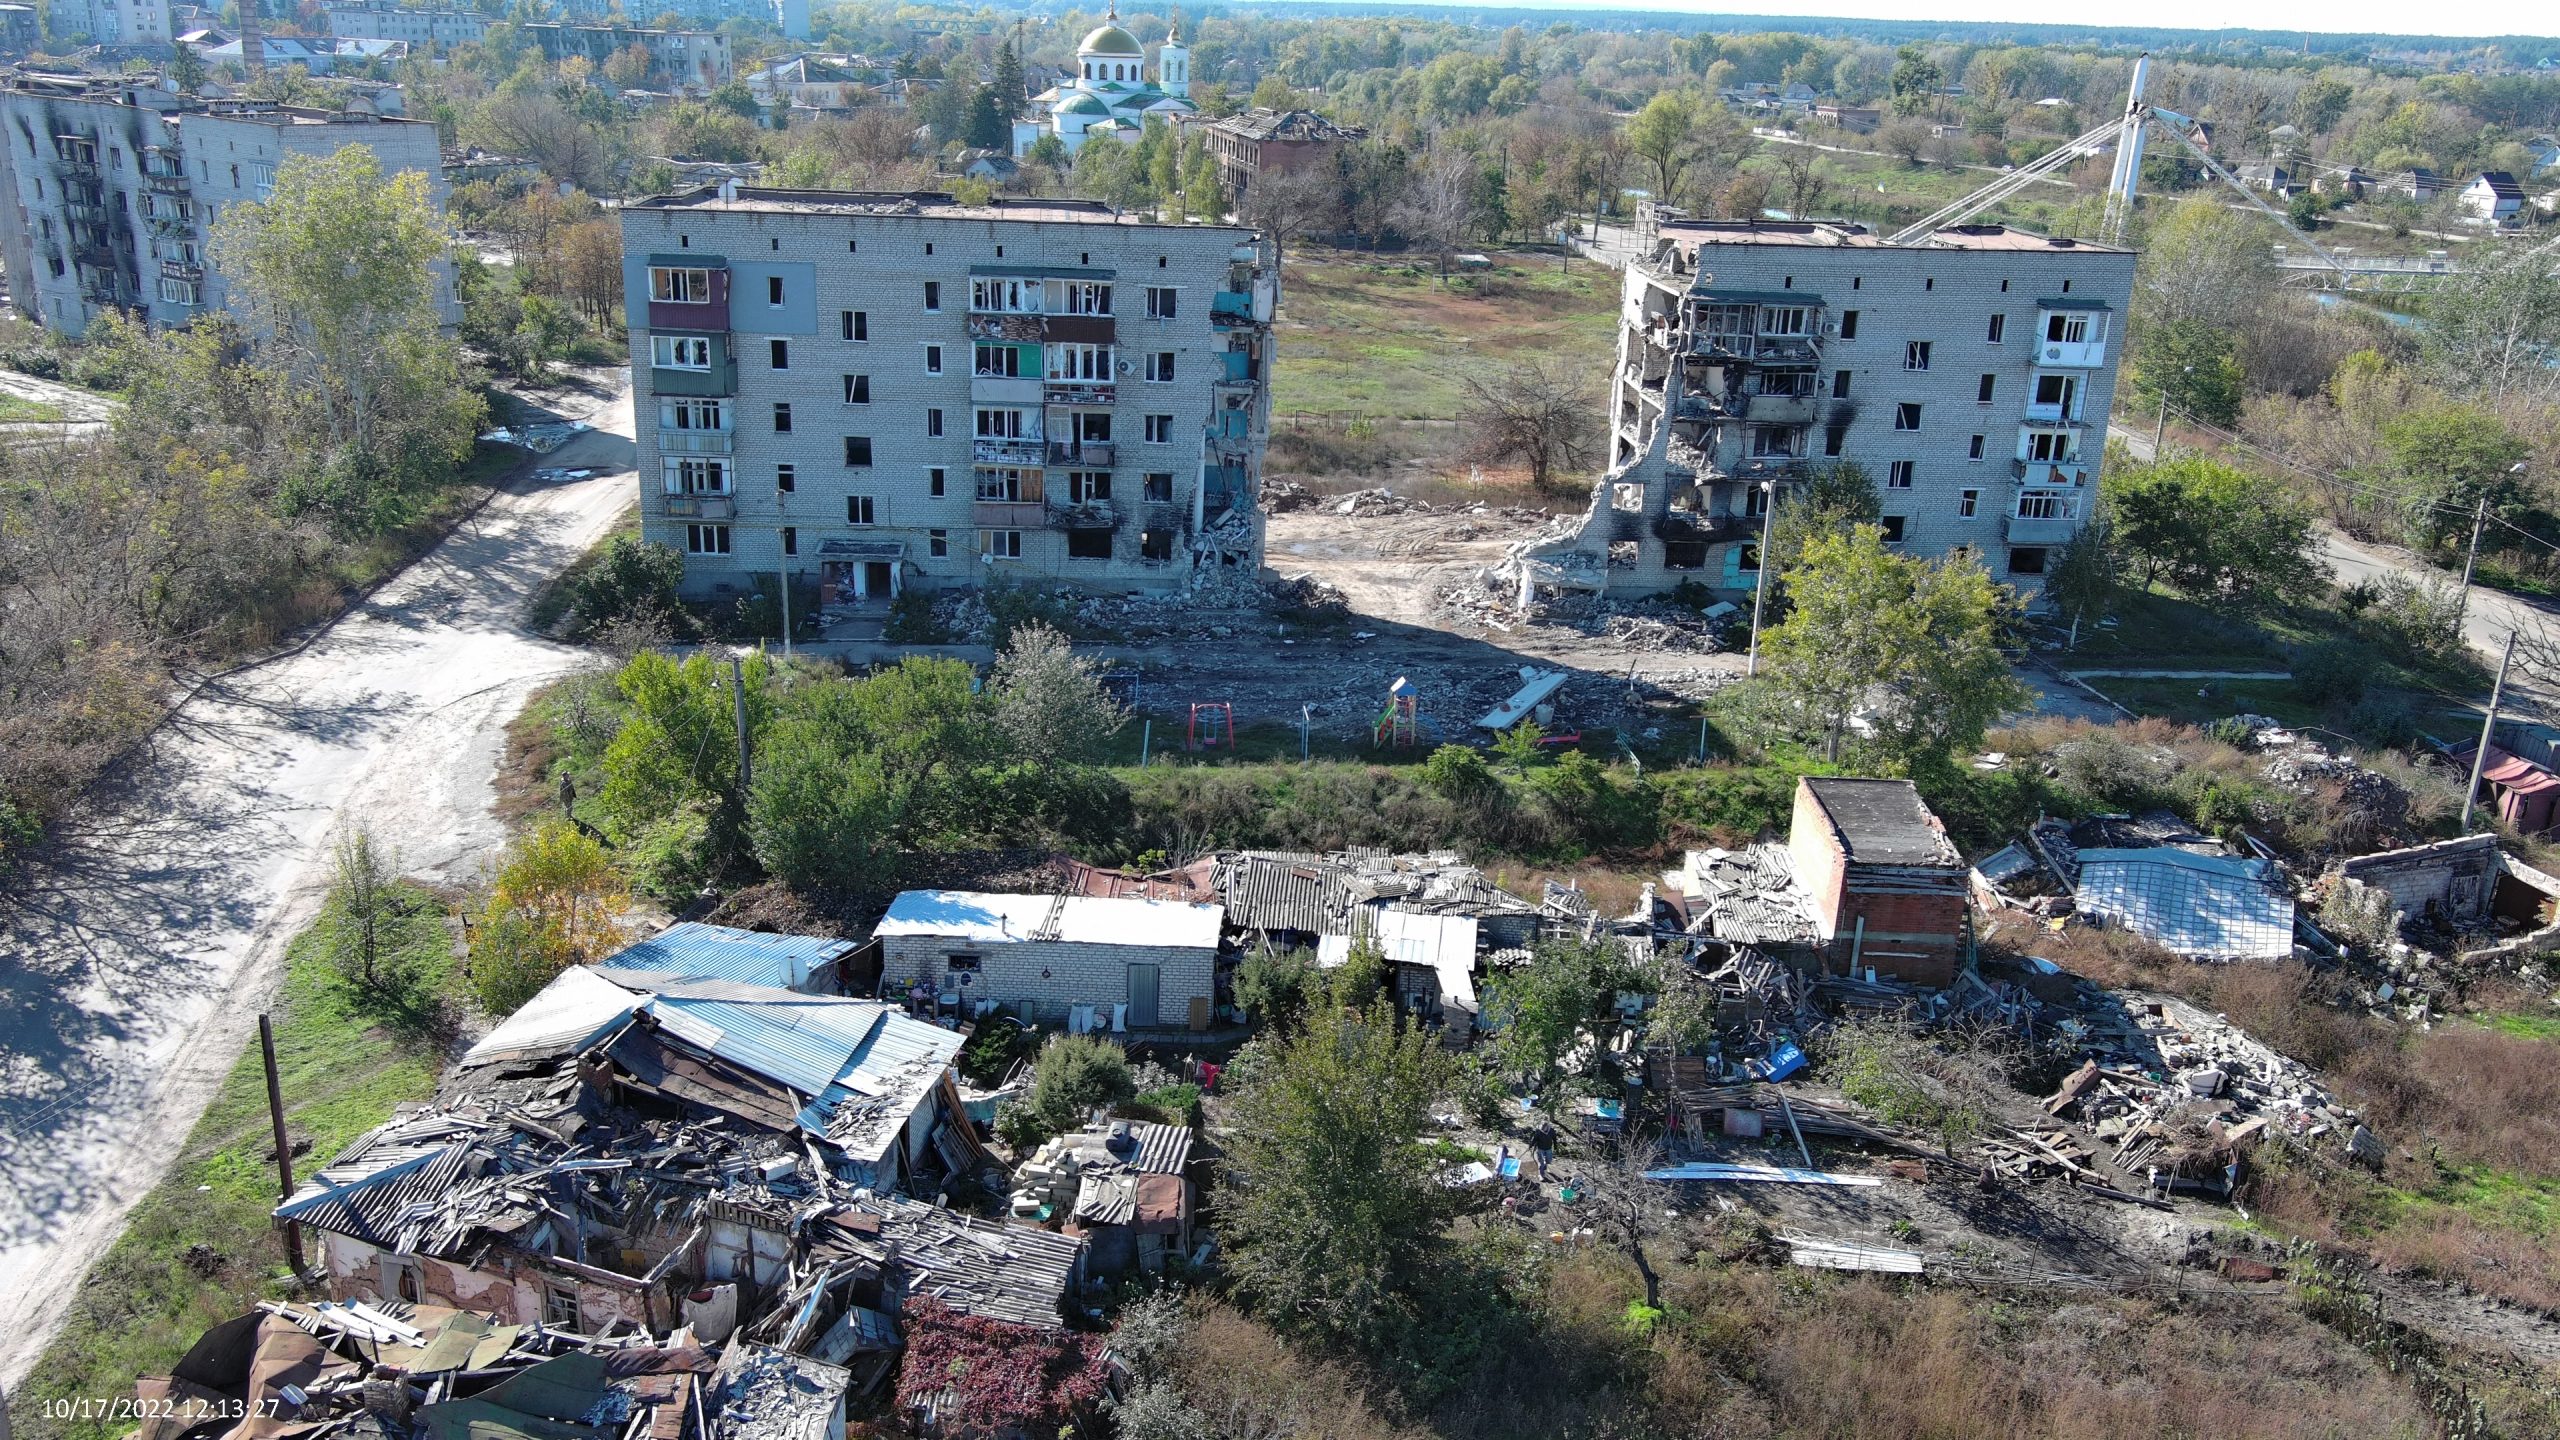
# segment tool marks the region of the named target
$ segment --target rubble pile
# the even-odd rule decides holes
[[[2047,1114],[2076,1117],[2096,1140],[2115,1145],[2114,1165],[2129,1178],[2156,1169],[2178,1177],[2213,1180],[2263,1135],[2310,1145],[2324,1138],[2343,1144],[2361,1129],[2358,1112],[2337,1102],[2309,1069],[2275,1051],[2224,1019],[2172,998],[2126,993],[2118,1014],[2072,1021],[2064,1032],[2086,1041],[2086,1060],[2045,1103]]]
[[[1260,509],[1267,514],[1280,514],[1313,508],[1321,502],[1303,483],[1267,477],[1261,481],[1259,496]]]
[[[1321,501],[1323,507],[1335,515],[1360,517],[1438,513],[1438,508],[1426,502],[1398,496],[1383,486],[1350,492]]]

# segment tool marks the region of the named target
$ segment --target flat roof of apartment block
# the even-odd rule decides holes
[[[1710,245],[1739,245],[1900,250],[1954,250],[2038,253],[2130,255],[2129,249],[2066,237],[2049,237],[1994,224],[1947,227],[1909,245],[1892,246],[1886,238],[1854,222],[1802,222],[1666,220],[1659,224],[1660,239],[1676,244],[1686,256]]]
[[[1103,202],[1057,198],[1015,199],[999,196],[982,205],[965,205],[945,192],[866,192],[736,186],[725,196],[719,186],[705,186],[686,192],[631,201],[622,208],[634,211],[648,210],[934,218],[962,220],[1097,224],[1251,234],[1249,227],[1217,225],[1170,225],[1121,212]]]

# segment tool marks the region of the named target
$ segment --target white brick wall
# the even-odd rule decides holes
[[[950,937],[903,935],[883,937],[882,993],[890,994],[921,981],[937,991],[943,988],[946,957],[954,953],[981,957],[976,978],[960,990],[966,1000],[990,999],[1024,1009],[1034,1019],[1059,1020],[1073,1004],[1114,1005],[1129,1002],[1129,969],[1134,963],[1159,966],[1158,1025],[1163,1028],[1185,1027],[1192,998],[1214,999],[1216,951],[1205,947],[1084,944],[1064,941],[1031,941],[991,944]]]

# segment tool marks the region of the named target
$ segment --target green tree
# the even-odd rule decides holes
[[[369,831],[359,826],[341,837],[334,849],[331,887],[315,926],[315,939],[332,963],[349,981],[369,990],[396,987],[407,978],[400,967],[435,918],[425,910],[420,893],[398,879],[396,857],[375,842]]]
[[[671,547],[620,536],[611,540],[601,558],[572,584],[569,610],[573,638],[588,638],[616,624],[636,621],[664,625],[671,633],[681,612],[677,592],[683,576],[683,556]]]
[[[1009,123],[1018,116],[1027,97],[1027,88],[1024,68],[1015,45],[1010,40],[998,54],[989,87],[993,94],[1003,120]]]
[[[2282,238],[2275,228],[2254,213],[2232,209],[2217,198],[2198,197],[2181,202],[2149,231],[2137,271],[2134,319],[2145,329],[2191,322],[2229,331],[2264,304],[2277,281],[2270,242]]]
[[[1900,48],[1889,80],[1892,108],[1898,113],[1908,115],[1923,113],[1935,105],[1938,91],[1945,86],[1943,71],[1919,46],[1911,45]]]
[[[1325,1001],[1327,986],[1311,952],[1299,948],[1279,952],[1259,948],[1243,957],[1236,967],[1233,984],[1236,1001],[1267,1032],[1287,1033],[1298,1029],[1311,1010]]]
[[[2202,320],[2180,320],[2148,328],[2136,345],[2132,369],[2132,389],[2139,405],[2156,406],[2165,402],[2170,413],[2225,428],[2239,420],[2245,388],[2233,333]]]
[[[174,46],[169,71],[169,82],[180,95],[195,96],[208,76],[202,59],[191,45],[177,42]]]
[[[1887,754],[1908,760],[1940,757],[1977,742],[1993,721],[2028,702],[2030,694],[2010,673],[1998,644],[2005,594],[1969,556],[1930,562],[1888,551],[1877,527],[1857,526],[1847,534],[1815,537],[1786,579],[1793,606],[1787,620],[1764,636],[1772,689],[1801,716],[1805,729],[1824,738],[1826,757],[1835,761],[1852,715],[1870,711],[1877,745]]]
[[[2322,581],[2309,512],[2279,484],[2200,455],[2144,465],[2118,466],[2105,477],[2105,500],[2113,520],[2112,537],[2147,589],[2164,580],[2189,596],[2216,599],[2246,609],[2300,597]]]
[[[1010,120],[994,86],[981,86],[970,96],[966,121],[966,143],[971,147],[1003,151],[1010,151]]]
[[[512,843],[472,934],[472,983],[482,1006],[495,1016],[513,1012],[567,966],[596,961],[622,947],[620,919],[630,899],[622,877],[602,846],[563,818],[552,816]]]
[[[1442,1162],[1427,1136],[1432,1105],[1458,1081],[1456,1062],[1426,1031],[1400,1026],[1383,1003],[1359,1014],[1312,1023],[1294,1034],[1261,1036],[1238,1057],[1235,1092],[1227,1105],[1226,1170],[1215,1202],[1231,1275],[1245,1300],[1274,1323],[1349,1344],[1376,1343],[1413,1312],[1415,1292],[1461,1199],[1438,1179]]]
[[[1795,568],[1807,544],[1817,536],[1846,534],[1859,525],[1879,525],[1883,514],[1881,495],[1866,468],[1852,461],[1842,461],[1814,472],[1802,485],[1781,489],[1773,502],[1776,510],[1767,517],[1765,553],[1758,558],[1766,577],[1764,620],[1772,625],[1786,615],[1786,575]]]
[[[249,321],[260,365],[312,409],[340,464],[402,494],[449,477],[452,467],[468,454],[484,410],[464,378],[459,355],[440,330],[434,267],[451,240],[423,175],[411,170],[386,178],[373,151],[352,144],[330,156],[287,156],[269,198],[227,206],[213,232],[212,254]]]
[[[1656,94],[1626,125],[1622,136],[1628,151],[1653,169],[1654,198],[1662,204],[1676,203],[1680,180],[1694,155],[1693,140],[1698,121],[1697,103],[1683,92],[1665,90]]]
[[[2103,514],[2092,518],[2065,545],[2051,553],[2045,572],[2043,594],[2070,624],[2071,645],[2075,646],[2082,621],[2103,614],[2122,585],[2124,562],[2115,543],[2112,518]]]
[[[862,725],[864,718],[849,685],[825,684],[791,696],[764,737],[747,804],[747,833],[756,859],[770,875],[794,889],[865,895],[887,889],[894,876],[908,792],[891,780]]]
[[[1110,1110],[1135,1098],[1135,1080],[1124,1049],[1099,1037],[1063,1035],[1049,1038],[1035,1059],[1031,1083],[1022,1103],[1048,1135],[1060,1134],[1083,1123],[1092,1110]]]
[[[2560,348],[2560,279],[2553,278],[2550,256],[2538,246],[2489,244],[2469,247],[2462,254],[2462,273],[2429,294],[2422,340],[2430,374],[2449,391],[2492,398],[2515,394],[2543,400],[2560,391],[2560,373],[2551,362]]]
[[[657,651],[642,651],[622,668],[615,683],[632,710],[602,758],[604,780],[596,802],[608,833],[620,843],[633,843],[649,828],[689,810],[724,812],[730,834],[743,817],[735,718],[736,710],[727,658],[698,652],[679,661]],[[743,661],[748,736],[752,745],[771,716],[770,662],[760,653]]]
[[[1018,627],[990,672],[987,689],[992,702],[992,723],[1010,761],[1038,766],[1089,764],[1102,760],[1112,739],[1126,727],[1128,709],[1103,686],[1099,665],[1076,656],[1063,633],[1036,621]]]
[[[2437,545],[2466,534],[2477,505],[2485,500],[2492,515],[2512,513],[2527,501],[2520,470],[2532,448],[2509,430],[2495,415],[2475,405],[2440,403],[2402,414],[2383,424],[2380,435],[2402,494],[2412,534],[2426,545]]]
[[[1616,995],[1650,990],[1649,979],[1612,936],[1593,940],[1559,937],[1534,944],[1527,962],[1498,971],[1486,981],[1486,1016],[1494,1032],[1496,1063],[1502,1074],[1541,1096],[1555,1096],[1566,1090],[1605,1096],[1622,1092],[1624,1083],[1607,1043],[1617,1024]],[[1588,1056],[1580,1065],[1568,1068],[1568,1057]]]

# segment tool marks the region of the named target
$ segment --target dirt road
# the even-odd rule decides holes
[[[567,395],[556,408],[599,427],[543,459],[549,465],[604,467],[599,477],[503,493],[432,552],[301,649],[207,685],[98,801],[0,931],[0,1385],[17,1385],[55,1329],[86,1268],[112,1243],[130,1206],[152,1186],[231,1065],[278,976],[283,947],[323,894],[332,836],[355,821],[398,848],[404,870],[436,878],[469,875],[504,839],[489,804],[504,727],[534,684],[577,665],[580,652],[522,634],[517,621],[526,596],[613,525],[632,497],[631,405],[627,387],[609,395]]]

